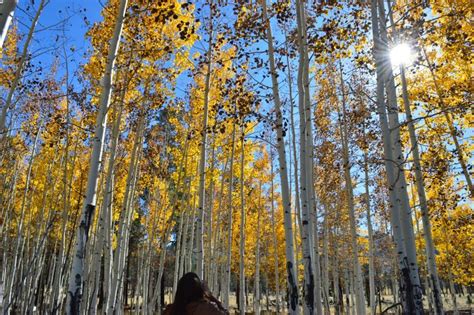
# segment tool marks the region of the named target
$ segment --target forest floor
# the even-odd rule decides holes
[[[261,305],[260,303],[261,315],[288,314],[282,311],[278,312],[276,310],[276,300],[275,296],[270,296],[267,303],[267,297],[262,294]],[[474,314],[474,304],[469,305],[467,302],[467,295],[456,295],[458,310],[460,311],[460,315],[467,314]],[[445,310],[449,315],[449,312],[454,310],[453,302],[450,294],[446,295],[443,295],[443,305]],[[230,314],[238,314],[237,301],[235,293],[231,293],[230,300]],[[389,295],[384,295],[382,298],[381,309],[385,310],[393,304],[393,296]],[[254,314],[252,310],[253,308],[253,294],[249,294],[248,299],[247,308],[249,311],[245,313],[249,315]],[[171,294],[166,294],[165,299],[165,304],[171,303]],[[424,309],[429,310],[428,301],[424,300]],[[377,301],[376,313],[380,314],[380,306]],[[393,311],[385,314],[396,314],[395,308]],[[332,307],[331,314],[335,314],[333,307]],[[367,315],[370,311],[370,308],[367,308]]]

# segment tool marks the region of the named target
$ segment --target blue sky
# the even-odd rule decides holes
[[[91,23],[95,22],[101,19],[100,12],[102,8],[98,0],[50,0],[39,19],[33,39],[29,51],[33,54],[35,63],[40,60],[46,69],[51,66],[57,57],[56,54],[60,54],[59,59],[62,64],[64,62],[63,49],[63,44],[69,58],[70,73],[74,73],[77,68],[85,60],[82,54],[90,48],[89,42],[85,38],[85,33],[89,27],[86,22]],[[34,10],[30,0],[19,0],[18,6],[15,12],[15,22],[19,29],[21,34],[26,34],[31,24],[32,17],[39,5],[39,0],[34,0]],[[58,68],[58,76],[64,76],[64,68],[61,64]],[[70,79],[74,82],[74,77]]]

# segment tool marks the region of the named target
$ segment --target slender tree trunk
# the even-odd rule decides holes
[[[459,312],[457,302],[456,294],[453,280],[453,276],[451,270],[451,264],[449,264],[448,278],[449,284],[449,290],[451,297],[451,298],[453,305],[453,315],[459,315]]]
[[[202,279],[204,278],[203,269],[204,260],[203,243],[203,224],[205,201],[205,176],[206,154],[207,131],[208,119],[209,95],[210,91],[212,63],[212,42],[213,32],[212,28],[213,22],[213,5],[211,0],[209,12],[209,24],[211,28],[209,35],[209,44],[207,54],[207,70],[205,78],[204,103],[201,141],[199,169],[199,194],[198,211],[196,231],[197,237],[196,243],[197,241],[196,257],[197,261],[196,272],[198,276]]]
[[[304,272],[304,299],[303,310],[305,315],[311,314],[315,312],[321,314],[323,308],[315,310],[316,303],[321,305],[321,301],[315,303],[315,292],[313,263],[314,255],[313,239],[311,219],[311,211],[313,210],[312,195],[312,161],[308,159],[312,157],[312,140],[310,135],[311,123],[310,108],[310,104],[306,104],[306,94],[310,92],[305,89],[307,65],[305,46],[304,5],[298,0],[296,2],[299,58],[298,77],[298,89],[300,124],[300,179],[302,218],[302,229],[303,233],[302,237]]]
[[[225,274],[223,297],[224,305],[227,310],[229,307],[230,291],[231,269],[232,243],[232,236],[233,214],[233,205],[232,201],[233,187],[233,173],[234,161],[235,147],[236,127],[234,121],[233,125],[232,136],[232,146],[230,158],[229,181],[229,191],[228,196],[229,200],[228,202],[229,212],[228,216],[227,253],[225,270]]]
[[[314,184],[314,174],[313,137],[312,124],[313,118],[311,108],[310,83],[309,74],[309,56],[307,38],[307,27],[305,3],[300,1],[302,25],[303,25],[302,31],[303,35],[301,38],[303,44],[304,58],[303,79],[305,102],[305,129],[307,133],[307,138],[305,142],[306,147],[306,169],[308,173],[306,177],[307,182],[308,200],[308,208],[310,219],[310,248],[312,260],[312,268],[314,279],[313,295],[315,300],[315,310],[318,314],[322,314],[321,287],[322,289],[321,278],[321,271],[319,253],[319,237],[317,219],[317,207]]]
[[[270,22],[267,16],[267,12],[266,1],[262,1],[262,12],[266,30],[268,48],[269,64],[272,83],[272,89],[277,121],[276,123],[277,143],[281,189],[284,216],[285,236],[286,248],[285,252],[286,256],[287,278],[289,297],[289,311],[290,315],[299,314],[298,305],[298,295],[297,280],[295,270],[298,266],[295,264],[294,251],[293,230],[291,212],[291,207],[290,194],[288,182],[288,177],[287,164],[284,140],[283,125],[283,116],[281,110],[281,103],[279,93],[279,89],[277,73],[274,54],[273,39]]]
[[[86,191],[86,195],[75,242],[75,247],[71,272],[70,273],[67,308],[67,314],[78,314],[80,311],[80,306],[82,298],[85,254],[91,220],[95,211],[97,194],[97,184],[102,163],[103,146],[104,142],[107,119],[107,113],[109,106],[113,78],[114,76],[114,66],[119,46],[125,14],[127,7],[127,0],[121,0],[111,41],[103,80],[96,125],[95,135],[92,141],[93,145],[89,166],[88,181]]]
[[[427,265],[429,277],[433,291],[434,305],[434,310],[436,315],[440,315],[444,314],[438,274],[435,258],[435,249],[431,230],[431,226],[423,176],[421,168],[421,162],[417,139],[411,111],[410,107],[406,80],[405,75],[404,67],[400,66],[401,74],[404,107],[407,120],[414,166],[415,178],[421,213],[423,226],[423,234],[425,242],[425,248],[427,261]]]
[[[409,290],[412,290],[412,295],[414,300],[415,312],[419,313],[423,313],[422,296],[422,292],[418,266],[416,255],[416,247],[412,219],[412,211],[409,202],[406,179],[403,167],[406,162],[404,158],[400,133],[400,126],[398,114],[398,108],[396,90],[392,68],[389,62],[389,66],[385,70],[385,81],[387,89],[388,109],[389,127],[391,131],[393,151],[394,151],[394,160],[397,164],[396,173],[397,178],[396,183],[396,190],[401,204],[400,219],[402,230],[405,240],[405,247],[407,255],[407,261],[410,271],[410,281]],[[383,43],[387,43],[388,37],[387,35],[385,10],[383,4],[383,0],[379,0],[379,10],[381,25],[381,37]]]
[[[244,179],[244,166],[245,161],[244,159],[245,155],[244,148],[245,135],[244,128],[244,124],[241,120],[241,149],[240,182],[240,200],[241,204],[240,221],[240,247],[239,251],[240,255],[239,268],[240,293],[239,306],[240,314],[245,315],[246,309],[246,300],[244,295],[246,292],[245,271],[244,267],[245,267],[245,224],[246,218],[245,210],[244,187],[245,184]]]
[[[222,210],[222,206],[225,194],[224,193],[225,175],[230,158],[227,156],[224,166],[222,170],[220,190],[219,191],[219,197],[217,213],[217,217],[215,231],[214,235],[213,246],[211,246],[211,263],[210,261],[211,267],[211,271],[219,271],[217,260],[221,253],[219,253],[221,231],[220,224],[222,218],[221,216]],[[211,292],[214,292],[217,288],[218,272],[210,272],[209,277],[210,277],[209,281],[211,286]]]
[[[215,147],[216,145],[215,134],[212,141],[211,161],[210,170],[210,184],[208,196],[207,216],[206,221],[207,226],[206,239],[207,243],[206,250],[207,254],[205,256],[205,272],[203,278],[209,286],[210,275],[211,271],[212,249],[213,221],[214,199],[214,194],[215,184],[214,180],[215,160]],[[214,273],[214,271],[211,272]]]
[[[398,262],[404,284],[402,288],[402,296],[404,299],[404,307],[405,311],[411,314],[423,314],[423,310],[421,301],[422,295],[419,284],[418,271],[416,260],[413,262],[414,255],[407,256],[407,247],[409,247],[413,255],[414,250],[413,234],[408,231],[412,223],[406,217],[409,213],[410,209],[406,202],[406,185],[400,182],[405,178],[403,172],[400,168],[402,165],[397,163],[397,158],[393,156],[398,154],[398,158],[402,159],[401,148],[401,143],[397,141],[396,137],[392,137],[387,119],[384,98],[384,81],[387,77],[387,63],[382,59],[386,51],[384,46],[384,42],[379,33],[379,21],[377,9],[378,5],[377,0],[372,0],[371,5],[373,34],[374,42],[374,55],[376,63],[377,79],[377,109],[382,129],[382,134],[384,149],[384,155],[390,201],[391,211],[392,228],[397,249]],[[393,95],[391,95],[392,99],[390,103],[392,110],[390,115],[392,120],[397,117],[397,111],[393,112],[394,105]],[[380,7],[381,11],[381,16],[384,17],[384,9]],[[396,152],[392,151],[394,147],[397,148]],[[383,22],[382,29],[386,26]],[[399,129],[393,131],[399,133]],[[411,240],[406,238],[411,236]],[[393,90],[389,93],[393,94]]]
[[[369,263],[369,300],[371,312],[371,315],[376,315],[375,288],[375,267],[374,254],[373,231],[371,213],[370,195],[369,188],[369,171],[368,156],[367,149],[364,149],[364,171],[365,179],[364,177],[365,189],[365,197],[366,205],[367,221],[369,248],[368,247]]]
[[[355,280],[356,308],[358,314],[366,314],[365,300],[364,295],[364,283],[358,255],[358,244],[357,227],[355,213],[354,201],[352,180],[350,171],[351,167],[349,157],[349,143],[346,112],[346,99],[343,75],[341,65],[340,73],[341,81],[342,103],[342,118],[341,135],[343,156],[346,197],[349,213],[349,217],[351,240],[353,259],[353,264]]]
[[[328,251],[329,243],[329,208],[327,204],[324,204],[325,213],[324,217],[323,228],[323,266],[322,270],[323,294],[325,314],[330,314],[329,290],[329,283],[330,285],[329,276],[329,255]]]
[[[277,313],[281,312],[280,311],[280,299],[279,276],[279,269],[278,252],[278,248],[276,234],[276,228],[274,202],[274,181],[273,158],[272,149],[270,146],[270,151],[271,159],[270,157],[271,173],[271,212],[272,232],[273,240],[274,254],[275,268],[274,272],[275,282],[276,306]]]
[[[142,145],[143,130],[145,126],[145,119],[146,115],[142,113],[139,118],[135,134],[126,183],[124,198],[121,213],[117,238],[117,246],[113,258],[113,275],[111,279],[111,288],[108,308],[110,312],[119,312],[118,308],[120,307],[121,292],[123,287],[123,276],[126,265],[126,258],[128,253],[129,233],[131,217],[133,213],[133,206],[135,191],[135,183],[138,176],[138,171],[139,157]]]
[[[193,268],[193,255],[195,251],[195,246],[194,248],[195,240],[195,229],[196,223],[195,225],[196,215],[196,198],[193,198],[192,215],[191,213],[190,222],[191,226],[189,242],[188,249],[188,255],[186,272],[190,272]]]
[[[400,68],[400,74],[402,86],[402,95],[408,128],[414,165],[415,178],[420,205],[423,226],[427,264],[429,276],[433,290],[434,306],[435,314],[440,315],[444,314],[442,300],[440,293],[440,289],[439,278],[436,265],[435,256],[435,250],[431,230],[431,225],[429,217],[429,211],[426,198],[424,181],[421,166],[421,162],[417,138],[410,106],[409,98],[404,66],[401,63]],[[392,26],[392,30],[397,38],[397,34],[393,19],[393,13],[391,9],[389,11],[389,15]],[[391,0],[387,0],[389,8],[391,8]],[[472,188],[472,183],[470,187]]]
[[[254,285],[255,289],[254,298],[254,311],[255,315],[260,315],[260,225],[261,207],[263,207],[261,202],[262,190],[261,183],[260,183],[259,191],[260,201],[257,207],[257,223],[256,246],[256,254],[255,252],[256,257],[255,274]]]
[[[5,299],[3,306],[4,312],[8,314],[9,309],[12,305],[17,294],[16,289],[18,285],[16,281],[18,274],[18,269],[21,264],[23,253],[24,242],[25,242],[23,235],[24,223],[26,212],[27,197],[28,197],[31,178],[32,169],[40,132],[42,128],[43,122],[40,122],[33,142],[30,159],[28,163],[27,175],[25,181],[25,186],[21,203],[20,214],[17,226],[17,232],[15,246],[15,250],[13,254],[13,260],[11,269],[9,271],[9,281],[6,282]]]

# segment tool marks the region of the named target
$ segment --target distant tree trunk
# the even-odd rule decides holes
[[[19,273],[18,268],[21,267],[20,261],[21,262],[23,255],[24,242],[23,229],[27,206],[27,199],[29,192],[33,163],[38,143],[40,132],[42,128],[43,122],[41,121],[38,126],[31,151],[30,160],[29,158],[25,182],[25,187],[23,193],[20,209],[20,216],[18,219],[16,235],[15,248],[13,255],[13,261],[10,269],[6,275],[7,279],[5,289],[5,299],[3,303],[3,309],[5,314],[9,313],[9,308],[13,306],[15,298],[18,294],[17,289],[18,285]]]
[[[259,183],[259,191],[260,201],[257,207],[257,223],[256,246],[256,254],[255,252],[256,258],[255,273],[254,286],[255,290],[254,297],[254,312],[256,315],[260,315],[260,224],[261,208],[264,205],[261,203],[262,189],[261,185],[263,184]]]
[[[141,113],[137,123],[137,129],[135,132],[134,142],[129,165],[124,198],[122,206],[117,237],[117,246],[113,258],[113,275],[111,281],[111,294],[108,307],[110,312],[116,311],[120,307],[124,280],[124,275],[126,264],[129,244],[130,226],[134,206],[135,188],[136,182],[138,175],[139,156],[141,152],[142,146],[143,132],[145,125],[145,120],[146,114]]]
[[[209,280],[210,280],[212,253],[212,236],[214,232],[213,229],[213,221],[214,199],[214,191],[215,187],[214,176],[216,154],[215,149],[216,144],[215,135],[214,135],[212,143],[211,160],[210,171],[210,182],[208,195],[209,197],[207,208],[206,217],[206,226],[207,224],[206,239],[207,242],[206,247],[205,264],[205,272],[203,276],[203,280],[207,283],[208,287],[210,284]],[[213,269],[212,273],[215,273]]]
[[[355,214],[354,200],[351,173],[351,167],[349,157],[349,140],[347,124],[346,109],[346,99],[344,82],[342,70],[342,65],[340,71],[342,99],[342,119],[341,134],[343,157],[346,198],[349,214],[349,218],[353,260],[353,264],[355,280],[355,288],[357,314],[364,315],[366,311],[364,295],[364,284],[362,276],[362,272],[358,256],[359,256],[357,226]]]
[[[371,311],[371,315],[376,315],[375,289],[375,268],[374,253],[373,234],[373,230],[371,218],[370,194],[369,191],[369,169],[367,149],[364,149],[364,171],[365,179],[364,177],[365,189],[366,212],[367,214],[367,223],[369,243],[369,302]]]
[[[187,257],[186,266],[185,272],[189,272],[193,270],[193,255],[195,251],[195,246],[194,248],[195,240],[195,231],[196,223],[195,225],[196,215],[196,198],[193,198],[192,213],[191,211],[190,220],[190,230],[189,243],[187,247],[188,249]]]
[[[273,240],[274,254],[275,268],[274,272],[275,282],[276,306],[277,313],[281,312],[280,311],[280,299],[279,276],[279,268],[278,253],[278,249],[275,226],[276,226],[275,218],[274,199],[274,183],[273,156],[271,148],[270,146],[271,163],[270,161],[271,169],[271,212],[272,232]]]
[[[329,254],[328,250],[329,244],[329,224],[328,220],[329,214],[329,208],[327,204],[324,204],[325,214],[324,213],[323,232],[323,253],[322,251],[323,257],[322,275],[323,289],[323,296],[324,302],[325,314],[330,314],[329,289],[330,282],[329,279]]]
[[[229,208],[228,219],[227,250],[226,257],[225,274],[223,284],[223,300],[225,308],[227,309],[229,308],[231,272],[232,243],[232,236],[233,214],[233,205],[232,201],[233,187],[233,173],[234,163],[235,147],[236,127],[234,121],[233,125],[232,136],[232,146],[230,158],[229,181],[228,206]]]
[[[239,309],[241,315],[245,315],[246,309],[246,302],[244,294],[246,293],[245,276],[245,236],[245,224],[246,218],[245,210],[244,187],[245,184],[244,179],[244,165],[245,161],[244,159],[245,155],[244,148],[245,142],[244,144],[245,139],[244,124],[242,119],[241,124],[241,149],[240,182],[240,200],[241,204],[240,221],[240,247],[239,251],[240,255],[239,268],[240,295],[239,303],[240,301]]]
[[[217,259],[222,253],[219,252],[220,248],[221,236],[221,232],[222,228],[220,225],[222,218],[222,206],[225,194],[224,195],[225,181],[225,176],[227,168],[230,159],[228,155],[222,170],[220,186],[219,193],[219,197],[217,213],[216,227],[215,229],[216,231],[213,236],[214,237],[210,255],[211,255],[210,268],[211,271],[209,275],[209,282],[212,292],[215,292],[217,289],[217,284],[219,277],[219,273],[214,271],[219,271],[219,264],[217,263],[218,259]]]

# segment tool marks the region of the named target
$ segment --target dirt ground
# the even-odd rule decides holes
[[[267,304],[266,296],[263,296],[260,303],[261,315],[280,314],[287,314],[287,311],[281,311],[277,313],[276,308],[276,296],[270,296]],[[465,296],[457,296],[457,300],[458,310],[463,311],[459,314],[474,314],[474,304],[469,305],[467,302],[467,295]],[[453,304],[450,295],[443,295],[443,303],[445,311],[449,312],[454,310]],[[230,300],[230,314],[238,314],[236,299],[235,293],[231,293]],[[384,310],[393,304],[393,296],[387,296],[382,296],[382,310]],[[253,295],[249,294],[246,314],[253,314]],[[165,303],[171,303],[171,295],[166,293]],[[425,299],[424,304],[425,309],[428,310],[429,308],[427,301]],[[377,304],[376,312],[380,313],[379,309],[379,305]],[[392,312],[387,314],[396,314],[396,310]],[[335,314],[335,310],[331,310],[331,314]],[[367,313],[369,314],[370,309],[367,307]]]

